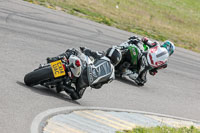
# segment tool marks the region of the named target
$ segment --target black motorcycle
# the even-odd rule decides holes
[[[63,90],[68,94],[70,95],[73,100],[76,100],[81,98],[86,88],[90,86],[91,87],[96,89],[100,88],[102,84],[106,83],[111,80],[114,79],[114,67],[110,62],[110,60],[106,57],[105,56],[97,60],[94,60],[88,56],[87,56],[81,52],[78,52],[78,54],[73,54],[68,57],[64,56],[60,56],[55,60],[44,65],[40,65],[39,68],[36,69],[29,73],[25,75],[24,80],[25,84],[29,86],[33,86],[39,84],[48,88],[56,88],[57,92],[59,92]],[[75,91],[78,93],[78,97],[72,92]]]

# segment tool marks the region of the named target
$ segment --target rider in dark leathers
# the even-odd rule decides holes
[[[89,49],[84,47],[80,47],[81,52],[85,54],[87,56],[91,56],[94,60],[94,62],[97,61],[105,56],[109,58],[107,59],[111,59],[107,62],[109,62],[113,65],[117,65],[120,61],[122,56],[120,51],[115,49],[109,49],[106,53],[102,52],[93,51]],[[74,87],[64,85],[66,86],[59,86],[57,87],[57,91],[58,93],[63,90],[64,90],[71,95],[74,95],[72,96],[76,98],[74,99],[80,99],[82,96],[85,90],[85,88],[81,88],[78,86]],[[77,56],[79,53],[79,51],[75,49],[67,49],[65,53],[61,54],[58,56],[50,58],[48,56],[47,60],[47,64],[48,63],[61,59],[67,59],[72,55],[73,55]],[[101,88],[103,84],[105,84],[109,82],[111,82],[112,78],[107,78],[107,80],[106,81],[98,82],[94,84],[90,85],[91,87],[96,89]],[[86,75],[88,74],[86,72],[82,72]],[[113,70],[114,72],[114,69]],[[65,88],[66,87],[68,88]]]

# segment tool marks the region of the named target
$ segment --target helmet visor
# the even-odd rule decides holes
[[[164,46],[167,50],[169,54],[169,55],[173,54],[174,50],[173,51],[173,46],[169,43],[167,42],[163,44],[163,48]]]

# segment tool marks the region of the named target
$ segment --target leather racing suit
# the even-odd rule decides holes
[[[81,52],[85,54],[86,56],[91,57],[94,59],[94,63],[88,65],[87,69],[84,69],[80,77],[76,78],[77,82],[82,82],[83,77],[88,77],[89,73],[88,74],[89,69],[91,72],[90,79],[88,79],[87,84],[86,84],[82,86],[76,85],[75,87],[64,85],[66,86],[58,86],[57,89],[57,93],[61,92],[63,90],[72,95],[76,98],[73,100],[79,99],[81,98],[86,88],[86,87],[90,86],[92,88],[98,89],[102,87],[102,85],[112,81],[115,77],[114,76],[114,66],[111,64],[109,59],[105,57],[105,54],[100,52],[93,51],[89,49],[82,47],[80,47]],[[47,60],[47,64],[48,63],[61,59],[65,58],[67,59],[72,55],[78,56],[79,55],[79,51],[75,49],[67,49],[66,52],[59,55],[55,57],[49,58],[48,56]],[[92,77],[92,81],[90,80]],[[108,70],[105,70],[106,69]]]
[[[150,75],[154,75],[158,72],[157,70],[162,68],[166,68],[167,66],[167,60],[169,56],[165,48],[161,48],[159,44],[156,42],[152,42],[146,38],[139,39],[138,37],[134,36],[133,36],[129,38],[129,40],[123,43],[116,47],[121,48],[123,55],[121,62],[116,66],[116,70],[119,70],[123,72],[121,76],[125,75],[132,79],[140,86],[144,85],[147,81],[146,75],[149,70]],[[148,46],[148,48],[143,46],[145,45],[144,44]]]

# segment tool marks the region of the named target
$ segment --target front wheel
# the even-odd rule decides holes
[[[53,75],[51,67],[49,66],[50,67],[46,67],[44,68],[38,69],[29,73],[25,75],[24,79],[24,83],[29,86],[33,86],[39,84],[43,81],[48,79],[53,78]]]

